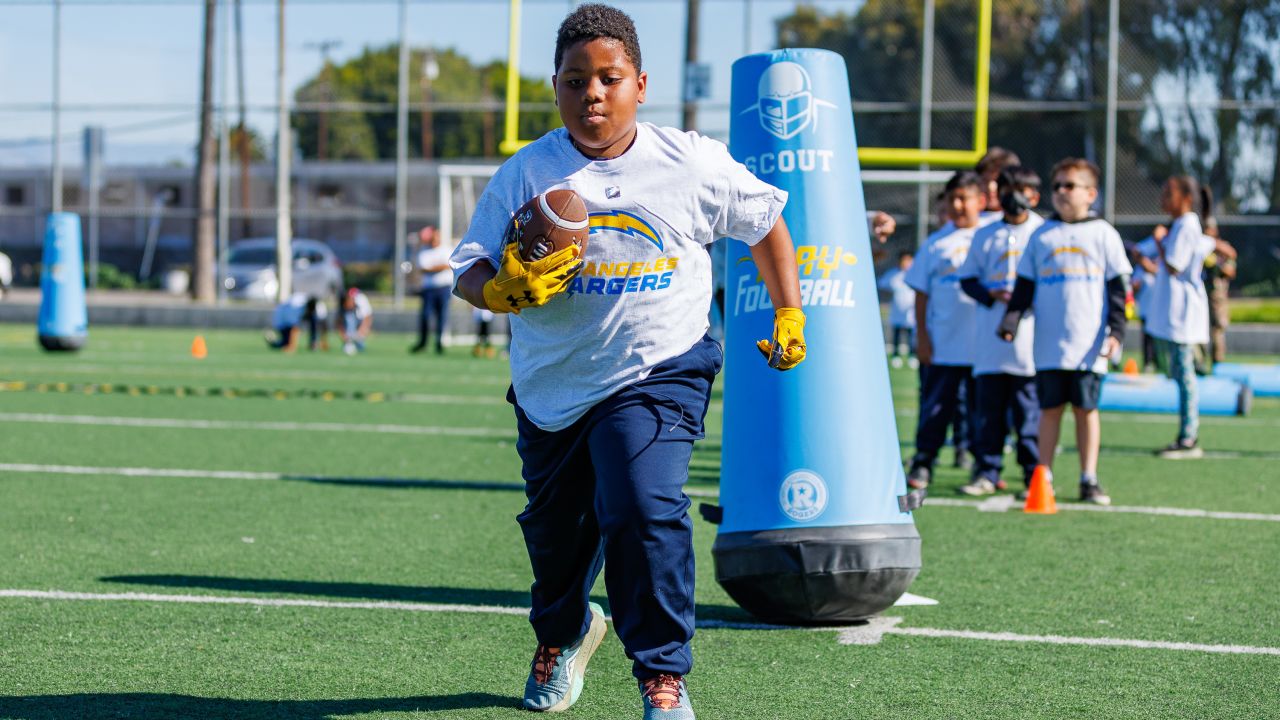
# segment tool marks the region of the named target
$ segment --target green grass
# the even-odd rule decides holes
[[[1229,311],[1231,322],[1236,323],[1280,323],[1280,300],[1274,299],[1252,298],[1232,298]]]
[[[78,355],[45,355],[36,350],[31,327],[0,326],[0,381],[26,383],[0,394],[0,413],[488,429],[490,436],[108,426],[0,421],[0,463],[279,472],[285,479],[158,478],[0,471],[0,589],[528,606],[529,569],[515,517],[523,505],[503,361],[474,360],[461,349],[443,358],[406,355],[407,338],[378,335],[368,355],[268,353],[253,333],[209,332],[207,361],[188,357],[191,331],[97,329]],[[534,640],[521,616],[350,609],[0,598],[0,718],[528,718],[517,706]],[[938,606],[893,608],[903,627],[1280,647],[1279,523],[1064,511],[1052,518],[929,505],[916,513],[925,564],[911,591],[940,601]],[[886,635],[878,646],[839,645],[834,631],[702,629],[693,643],[698,663],[689,685],[702,719],[985,718],[1255,718],[1276,714],[1280,657]],[[1101,475],[1117,504],[1280,514],[1279,400],[1260,399],[1249,418],[1205,418],[1201,435],[1207,449],[1236,453],[1228,459],[1162,464],[1148,454],[1175,433],[1173,417],[1105,414]],[[622,649],[612,633],[592,664],[583,698],[566,718],[638,718],[637,696]],[[716,583],[710,551],[716,528],[696,521],[699,617],[749,622]],[[709,437],[695,453],[691,486],[712,491],[718,478],[720,403],[708,417]],[[915,373],[893,371],[902,453],[909,453],[915,414]],[[942,467],[933,494],[949,498],[965,477]],[[336,399],[243,396],[276,391],[333,390]],[[1076,457],[1071,446],[1054,463],[1059,478],[1074,478]],[[341,398],[356,391],[388,393],[387,401]],[[237,397],[200,396],[210,388],[235,391]]]

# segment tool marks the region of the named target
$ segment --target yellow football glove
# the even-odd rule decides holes
[[[770,367],[783,371],[791,369],[803,361],[806,356],[806,348],[803,332],[806,320],[804,313],[798,308],[780,308],[775,311],[773,339],[757,341],[757,347],[768,361]]]
[[[496,275],[483,286],[483,295],[486,305],[494,312],[519,314],[521,310],[546,304],[550,299],[567,288],[569,284],[583,269],[584,263],[579,258],[582,249],[574,245],[532,262],[523,261],[519,256],[518,243],[512,240],[505,245],[501,264]]]

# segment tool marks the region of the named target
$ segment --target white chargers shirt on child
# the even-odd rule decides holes
[[[481,259],[497,268],[502,253],[504,229],[517,208],[539,193],[556,187],[575,190],[588,208],[590,227],[584,269],[567,290],[544,306],[509,315],[512,333],[511,358],[512,382],[518,403],[532,422],[548,432],[566,428],[599,402],[647,376],[654,366],[686,352],[706,334],[712,290],[711,260],[705,246],[722,237],[733,237],[754,246],[769,232],[780,216],[788,194],[754,177],[720,142],[695,134],[639,122],[635,142],[621,157],[591,161],[575,149],[565,128],[549,132],[504,163],[482,193],[469,228],[450,261],[458,277]]]
[[[977,278],[986,291],[1001,290],[1012,292],[1016,279],[1018,266],[1031,234],[1045,222],[1038,214],[1030,213],[1026,221],[1015,226],[1002,221],[981,227],[975,235],[966,260],[959,272],[960,278]],[[974,375],[1001,373],[1025,377],[1033,376],[1035,372],[1032,344],[1035,330],[1034,313],[1025,313],[1013,342],[1006,342],[997,337],[997,330],[1007,309],[1006,303],[997,301],[989,307],[978,304],[975,309],[975,339]]]
[[[1165,263],[1156,258],[1157,270],[1150,294],[1150,304],[1146,328],[1146,334],[1180,344],[1207,344],[1209,340],[1209,312],[1207,295],[1202,276],[1204,262],[1215,246],[1214,239],[1203,234],[1199,217],[1193,212],[1188,212],[1173,222],[1163,243],[1166,262],[1182,270],[1172,275]]]
[[[948,366],[972,366],[974,361],[974,310],[976,303],[959,288],[959,269],[964,263],[977,228],[958,229],[951,223],[929,236],[906,276],[907,284],[917,292],[928,294],[926,324],[933,351],[932,364]]]
[[[1114,227],[1099,218],[1073,223],[1050,219],[1031,235],[1018,268],[1018,275],[1036,282],[1033,307],[1036,319],[1033,352],[1036,370],[1073,370],[1103,373],[1107,372],[1107,359],[1099,354],[1107,334],[1108,301],[1106,283],[1113,278],[1131,274],[1132,270],[1121,239]]]
[[[890,326],[896,328],[915,328],[914,308],[916,292],[906,283],[906,272],[896,267],[883,274],[877,284],[878,288],[891,293],[889,319]]]

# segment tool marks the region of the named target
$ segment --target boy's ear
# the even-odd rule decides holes
[[[647,72],[641,71],[638,76],[637,81],[638,92],[637,97],[637,103],[640,104],[645,102],[645,96],[647,85]]]
[[[558,106],[558,74],[553,73],[552,77],[552,81],[553,93],[554,97],[553,101],[556,106]]]

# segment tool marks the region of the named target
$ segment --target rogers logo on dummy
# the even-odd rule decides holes
[[[757,112],[762,129],[781,140],[791,139],[810,127],[817,131],[820,118],[819,109],[835,109],[835,104],[813,97],[810,77],[802,65],[791,62],[780,62],[770,65],[760,77],[756,102],[742,113]],[[802,148],[763,153],[745,158],[742,163],[755,175],[796,172],[830,172],[834,150]]]

